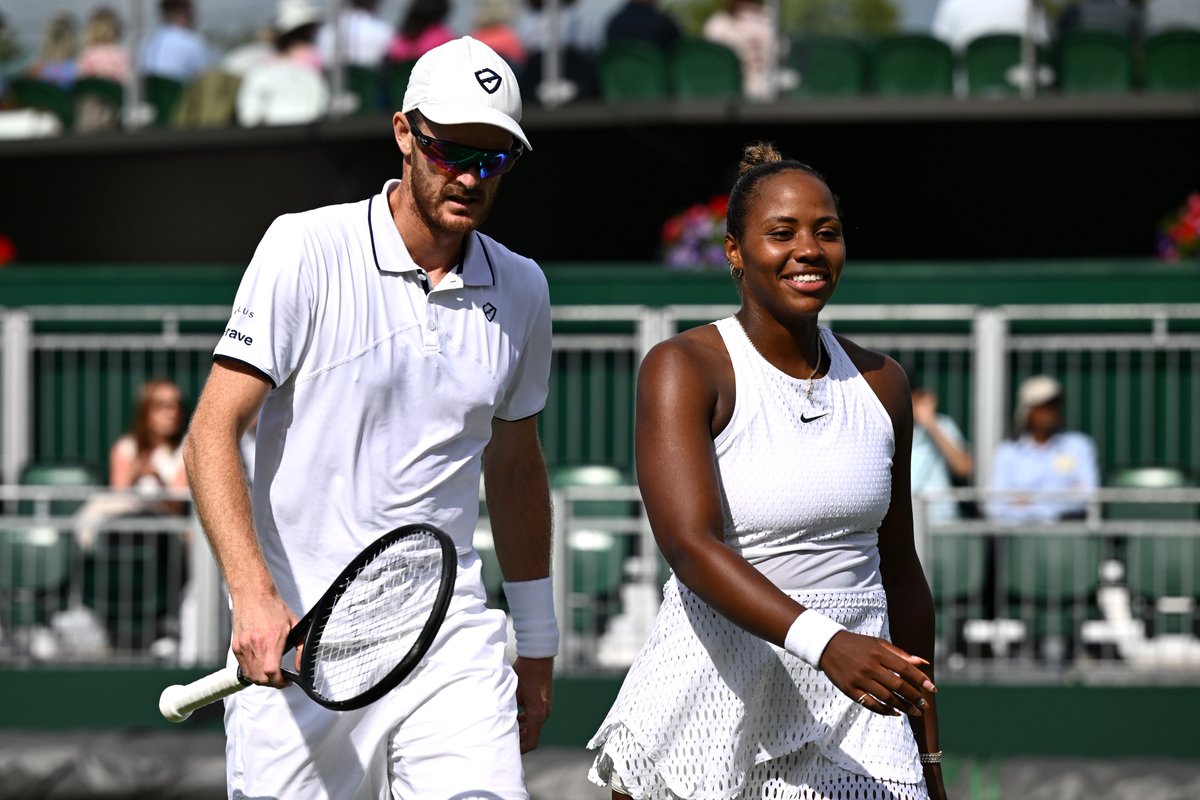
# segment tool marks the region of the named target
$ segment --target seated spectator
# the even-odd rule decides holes
[[[217,68],[226,74],[241,77],[251,68],[270,60],[275,57],[275,43],[276,33],[273,25],[267,25],[256,30],[251,38],[233,46],[222,55]],[[322,63],[326,63],[322,54]]]
[[[524,65],[527,59],[527,52],[512,22],[516,12],[510,0],[481,0],[476,10],[475,29],[470,35],[477,40],[489,46],[512,66],[515,72],[519,72],[519,68]]]
[[[1185,29],[1200,30],[1200,3],[1195,0],[1146,0],[1144,13],[1145,33],[1149,35],[1173,29]]]
[[[946,42],[957,51],[962,51],[970,41],[987,34],[1024,34],[1028,25],[1027,14],[1028,0],[940,0],[934,14],[931,31],[934,36]],[[1047,25],[1044,15],[1039,7],[1034,20],[1034,40],[1043,43],[1048,40]]]
[[[450,9],[448,0],[412,0],[387,51],[387,59],[395,62],[414,61],[430,50],[457,38],[454,32],[445,22]]]
[[[654,0],[627,0],[609,19],[606,26],[606,42],[610,44],[615,41],[629,39],[647,41],[664,49],[669,49],[681,38],[681,28],[673,17],[658,8]]]
[[[331,65],[335,63],[335,55],[342,64],[372,68],[381,67],[394,35],[393,25],[377,14],[378,0],[347,0],[345,7],[338,17],[336,25],[338,34],[335,47],[334,31],[325,26],[318,33],[318,48],[325,63]]]
[[[329,109],[330,90],[321,68],[321,58],[315,44],[318,28],[322,17],[320,9],[306,0],[284,0],[276,24],[275,57],[247,69],[238,88],[236,105],[237,121],[244,126],[304,124],[321,118]]]
[[[598,37],[588,25],[575,0],[562,0],[558,8],[556,30],[557,40],[563,51],[577,51],[583,53],[592,53],[597,49]],[[530,55],[544,51],[550,40],[549,18],[545,12],[543,0],[528,0],[528,4],[519,16],[516,25],[517,31],[526,50]]]
[[[1048,522],[1066,519],[1080,519],[1086,516],[1087,502],[1086,498],[1043,497],[1041,492],[1094,491],[1100,483],[1095,443],[1085,433],[1064,431],[1062,409],[1063,393],[1061,385],[1052,377],[1042,375],[1028,378],[1020,385],[1014,419],[1014,439],[1000,443],[996,451],[991,486],[993,490],[1018,493],[989,499],[987,510],[989,518],[1006,522]]]
[[[76,514],[77,535],[82,546],[89,548],[94,544],[97,526],[114,518],[152,513],[174,515],[183,513],[186,505],[178,501],[163,500],[162,492],[185,490],[189,487],[182,457],[182,447],[188,414],[179,389],[170,379],[152,379],[141,387],[131,429],[111,446],[109,456],[109,486],[115,492],[98,495],[90,499]]]
[[[214,54],[202,35],[194,30],[195,16],[191,0],[160,0],[160,25],[143,41],[139,54],[139,71],[143,74],[163,77],[186,83],[214,63]]]
[[[703,38],[727,46],[736,53],[741,65],[744,96],[754,99],[768,99],[772,96],[771,78],[773,67],[771,59],[778,40],[777,25],[771,13],[761,0],[725,0],[725,8],[718,10],[707,19],[703,27]]]
[[[38,53],[26,71],[29,76],[44,81],[68,88],[73,84],[76,78],[76,60],[78,56],[78,41],[77,26],[74,18],[69,12],[59,12],[51,17],[44,30],[41,46]]]
[[[124,84],[131,76],[131,59],[128,51],[121,43],[121,20],[111,7],[101,6],[94,11],[84,32],[83,45],[77,60],[77,78],[96,77]]]
[[[973,472],[973,461],[962,432],[951,416],[938,412],[938,395],[932,390],[921,385],[910,372],[910,381],[913,410],[913,433],[911,470],[912,492],[914,496],[926,491],[946,490],[969,479]],[[940,522],[956,519],[960,516],[958,503],[954,499],[931,500],[925,507],[927,521]]]

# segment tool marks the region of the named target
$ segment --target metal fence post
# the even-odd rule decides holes
[[[975,455],[975,485],[982,488],[990,486],[994,452],[1006,432],[1007,384],[1007,349],[1008,323],[1006,313],[999,308],[979,309],[973,321],[973,337],[975,350],[973,444]]]
[[[31,451],[31,428],[33,413],[31,398],[33,384],[32,357],[32,318],[28,312],[21,310],[9,310],[0,314],[0,397],[0,482],[18,484],[21,471],[29,459]]]

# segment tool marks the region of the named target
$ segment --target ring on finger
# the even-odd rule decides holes
[[[865,705],[865,701],[868,696],[869,698],[869,693],[865,693],[855,702],[861,705]]]

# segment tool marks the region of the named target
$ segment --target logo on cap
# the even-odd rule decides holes
[[[476,79],[482,88],[489,94],[493,94],[498,91],[501,85],[501,79],[500,75],[490,68],[484,68],[474,73]]]

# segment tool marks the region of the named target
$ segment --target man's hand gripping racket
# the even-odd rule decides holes
[[[354,559],[288,635],[283,653],[301,646],[299,671],[284,670],[286,676],[319,704],[335,710],[362,708],[387,693],[412,672],[430,647],[443,620],[454,586],[458,558],[450,536],[429,525],[406,525],[381,536]],[[238,667],[230,666],[188,684],[168,686],[160,695],[159,710],[171,722],[181,722],[197,709],[251,685]]]

